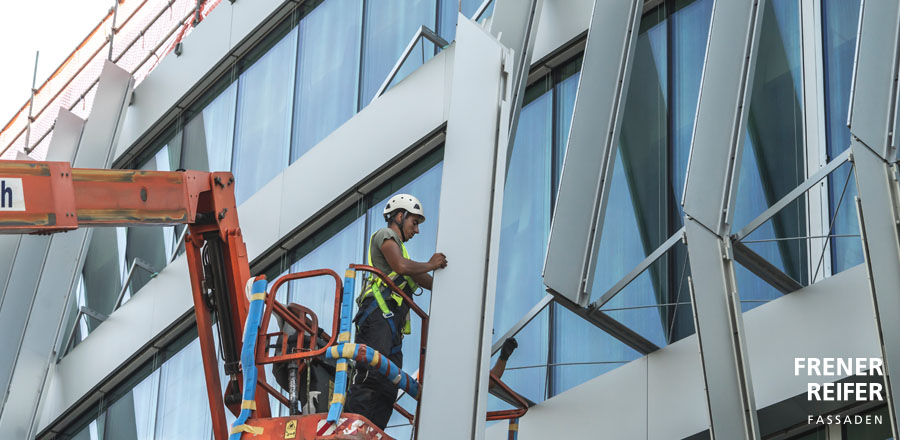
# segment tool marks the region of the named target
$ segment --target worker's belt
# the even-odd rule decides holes
[[[402,346],[402,331],[398,326],[394,312],[395,311],[399,313],[403,312],[403,307],[400,310],[391,310],[387,313],[382,313],[383,318],[386,320],[390,328],[392,337],[392,347],[389,354],[392,355],[401,352]],[[369,317],[374,312],[379,309],[379,305],[375,298],[370,298],[366,297],[363,301],[353,321],[357,326],[361,326]],[[385,291],[390,292],[389,286],[382,286],[383,295]]]

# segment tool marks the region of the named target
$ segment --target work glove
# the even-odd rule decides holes
[[[503,344],[499,358],[504,361],[508,360],[511,355],[518,346],[517,341],[513,338],[508,338]]]

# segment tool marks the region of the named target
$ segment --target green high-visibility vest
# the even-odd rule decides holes
[[[380,278],[372,274],[367,281],[368,286],[358,300],[359,304],[370,295],[373,295],[382,313],[386,315],[391,313],[389,308],[381,292],[384,283]],[[410,276],[403,275],[403,281],[396,286],[408,292],[415,292],[419,287]],[[368,248],[367,263],[369,266],[373,266],[372,257],[372,240],[374,233],[370,240]],[[403,297],[392,291],[391,296],[398,306],[402,305]],[[405,334],[411,334],[410,320],[407,318],[404,323],[402,331]],[[408,252],[403,243],[400,243],[403,258],[410,259]],[[388,278],[393,279],[398,275],[394,270],[388,274]]]

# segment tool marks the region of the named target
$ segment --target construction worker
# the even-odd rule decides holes
[[[384,208],[383,213],[387,226],[378,230],[371,236],[368,248],[368,263],[388,275],[400,289],[411,297],[420,287],[431,290],[433,277],[428,272],[446,267],[448,262],[444,254],[436,253],[426,262],[418,262],[410,259],[404,243],[410,240],[419,232],[418,225],[425,221],[424,209],[416,197],[406,194],[398,194],[390,199]],[[376,276],[369,276],[357,301],[359,311],[354,319],[357,326],[356,342],[373,348],[402,368],[402,335],[410,333],[409,305]],[[346,411],[364,416],[381,429],[386,427],[393,411],[393,405],[397,397],[398,386],[376,372],[356,371],[349,393]]]

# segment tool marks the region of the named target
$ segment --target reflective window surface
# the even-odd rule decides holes
[[[296,50],[297,32],[295,28],[243,73],[238,83],[238,98],[233,161],[232,169],[235,177],[235,197],[238,205],[280,173],[288,165],[291,128],[291,114],[294,78],[294,63],[285,63],[284,60],[291,60]]]
[[[299,50],[297,58],[297,80],[294,110],[292,161],[298,158],[355,114],[357,106],[359,67],[359,57],[352,56],[360,51],[362,24],[362,3],[357,0],[329,0],[318,6],[299,22]],[[349,56],[335,56],[335,54],[349,54]]]
[[[850,93],[857,37],[858,19],[860,12],[860,0],[822,0],[823,51],[824,59],[826,131],[828,157],[829,161],[849,147],[850,133],[846,123],[848,116]],[[830,213],[834,223],[832,234],[838,236],[831,239],[832,272],[837,273],[863,262],[862,248],[859,233],[858,221],[853,200],[857,194],[855,181],[849,164],[845,164],[829,176],[828,182]]]
[[[805,180],[806,155],[803,138],[803,100],[799,3],[790,1],[771,1],[765,5],[759,44],[759,51],[748,118],[732,225],[734,231],[739,230]],[[804,286],[809,284],[808,241],[802,237],[808,235],[805,198],[802,197],[782,210],[771,220],[743,240],[748,247]],[[735,269],[743,310],[749,310],[765,301],[781,297],[779,292],[738,264]]]
[[[712,5],[712,0],[664,4],[642,18],[617,152],[612,172],[606,209],[596,253],[591,300],[596,301],[683,226],[681,202],[696,110]],[[603,306],[609,315],[660,347],[694,333],[693,322],[686,284],[690,271],[684,246],[675,246]],[[621,351],[606,356],[618,359],[629,353]]]

